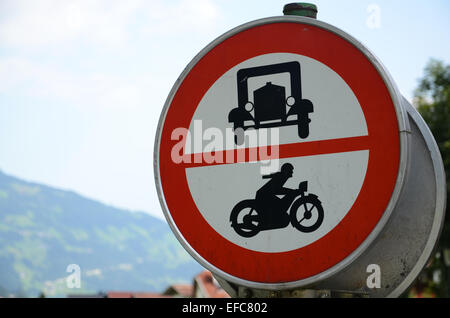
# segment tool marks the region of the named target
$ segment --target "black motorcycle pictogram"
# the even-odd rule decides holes
[[[244,141],[244,135],[237,132],[242,131],[252,128],[257,129],[262,128],[279,127],[293,125],[297,125],[298,129],[298,136],[303,139],[309,137],[309,125],[311,121],[308,115],[314,111],[312,101],[302,98],[300,63],[296,61],[291,62],[281,63],[241,69],[237,73],[238,103],[238,107],[231,110],[228,116],[228,122],[233,123],[233,127],[235,134],[235,144],[242,145]],[[275,85],[270,82],[253,92],[253,103],[249,100],[248,83],[248,79],[254,77],[276,74],[289,73],[290,77],[290,85],[291,95],[286,97],[286,88],[283,86]]]
[[[318,229],[322,223],[324,218],[324,211],[321,202],[315,194],[306,194],[307,190],[307,180],[300,183],[298,189],[291,189],[282,187],[288,178],[292,177],[294,167],[288,163],[281,166],[281,171],[267,176],[262,177],[266,179],[270,179],[266,184],[257,191],[255,199],[243,200],[236,204],[232,210],[230,217],[231,226],[241,237],[252,237],[256,235],[261,231],[283,228],[291,224],[298,230],[302,232],[309,233]],[[278,195],[283,195],[283,198],[278,198]]]

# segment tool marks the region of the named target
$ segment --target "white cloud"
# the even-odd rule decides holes
[[[116,267],[120,270],[127,271],[131,271],[133,268],[133,264],[125,263],[121,263],[123,264],[120,264]]]
[[[174,42],[185,34],[185,38],[210,31],[218,14],[218,10],[211,0],[180,0],[174,1],[152,0],[12,0],[3,0],[0,5],[0,9],[8,14],[0,15],[0,48],[21,48],[16,55],[0,57],[0,92],[15,92],[41,98],[61,99],[72,104],[106,107],[137,107],[149,100],[161,99],[168,92],[161,93],[162,81],[172,84],[173,78],[167,77],[172,63],[163,68],[153,60],[163,60],[165,52],[174,50],[170,40],[165,44],[170,46],[151,52],[153,61],[147,62],[148,56],[142,55],[142,51],[148,50],[148,42],[158,46],[161,41],[151,37],[166,38],[173,34]],[[125,71],[127,65],[132,68],[137,65],[136,57],[146,63],[146,70],[134,72],[132,76]],[[111,59],[111,65],[102,62],[105,57]],[[76,65],[90,63],[81,70]],[[145,40],[129,43],[131,38]],[[153,73],[149,74],[149,67]]]
[[[102,272],[101,269],[97,268],[89,270],[86,270],[85,275],[88,276],[102,276]]]
[[[173,1],[151,0],[52,0],[6,0],[3,4],[3,10],[8,10],[0,22],[0,43],[11,47],[31,46],[35,47],[52,44],[62,44],[71,40],[86,41],[91,44],[108,45],[116,46],[125,45],[129,36],[133,33],[141,31],[164,35],[179,32],[200,32],[210,29],[218,15],[218,10],[211,0],[183,0]]]
[[[147,8],[149,20],[153,22],[146,24],[144,29],[147,33],[157,35],[166,35],[175,34],[179,32],[187,33],[192,32],[206,32],[212,28],[217,21],[219,10],[213,2],[209,0],[181,0],[167,5],[167,1],[152,1],[152,5]]]
[[[14,46],[35,46],[59,43],[77,38],[97,42],[101,44],[119,44],[125,39],[126,25],[130,20],[132,15],[138,8],[141,0],[118,1],[114,0],[107,1],[103,0],[80,1],[68,0],[64,1],[50,0],[31,1],[27,0],[13,0],[13,4],[9,6],[9,12],[0,24],[0,38],[3,44]]]
[[[149,98],[145,95],[151,83],[152,79],[133,77],[126,77],[113,74],[91,73],[83,73],[75,74],[69,70],[64,70],[57,66],[39,64],[25,58],[15,58],[4,58],[0,59],[0,93],[12,93],[19,89],[21,94],[25,94],[32,97],[55,100],[62,100],[82,107],[123,108],[133,108],[140,107]]]

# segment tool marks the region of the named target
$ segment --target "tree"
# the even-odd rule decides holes
[[[424,76],[420,81],[417,89],[414,94],[414,104],[429,127],[438,145],[443,161],[446,175],[447,189],[447,198],[449,198],[450,180],[450,65],[445,65],[442,61],[431,59],[425,68]],[[450,251],[450,210],[448,204],[447,207],[444,225],[436,254],[433,259],[432,265],[428,267],[425,273],[429,280],[429,286],[438,297],[450,297],[450,271],[448,266],[444,260],[444,254]],[[437,275],[440,279],[434,279]]]

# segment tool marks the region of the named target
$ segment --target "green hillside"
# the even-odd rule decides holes
[[[190,282],[195,274],[201,271],[201,267],[185,252],[172,233],[166,223],[145,213],[132,212],[111,207],[83,197],[72,192],[64,191],[25,181],[0,173],[0,296],[11,294],[34,297],[43,292],[48,296],[63,296],[67,294],[85,293],[114,290],[129,291],[161,291],[170,284],[176,282]],[[66,279],[69,274],[66,270],[69,264],[78,264],[81,270],[81,288],[68,288]]]

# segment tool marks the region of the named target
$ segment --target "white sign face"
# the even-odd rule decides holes
[[[363,112],[353,92],[341,77],[327,66],[311,58],[297,54],[275,53],[255,57],[238,64],[220,77],[205,94],[193,116],[190,127],[191,142],[185,149],[186,153],[209,153],[217,150],[216,162],[203,166],[199,166],[186,169],[186,175],[192,198],[205,220],[222,236],[233,243],[251,250],[263,252],[282,252],[294,250],[311,244],[331,231],[345,216],[357,198],[365,177],[369,153],[368,149],[345,152],[323,149],[318,154],[314,153],[281,159],[275,158],[268,161],[258,161],[227,163],[224,150],[231,150],[236,147],[233,140],[229,138],[232,124],[228,122],[228,115],[238,102],[237,74],[239,70],[256,68],[269,65],[297,62],[300,66],[301,87],[291,88],[291,78],[288,72],[261,75],[248,78],[248,99],[254,106],[250,112],[254,118],[259,107],[258,102],[254,100],[255,92],[267,85],[273,85],[284,88],[286,97],[291,96],[291,90],[301,90],[302,98],[310,100],[314,108],[310,115],[309,134],[307,138],[302,139],[298,137],[296,125],[271,128],[268,134],[261,134],[262,128],[245,130],[246,141],[256,134],[259,139],[255,144],[244,143],[244,148],[266,145],[276,146],[341,139],[351,143],[353,137],[367,136],[367,128]],[[324,212],[323,220],[317,229],[307,233],[300,231],[289,223],[285,227],[262,230],[252,237],[244,237],[235,231],[230,220],[230,213],[237,204],[244,200],[256,200],[256,192],[270,180],[262,178],[265,175],[278,172],[284,163],[290,163],[294,168],[292,177],[280,186],[291,189],[298,189],[299,182],[308,181],[308,192],[316,195],[320,201]],[[302,221],[303,225],[313,225],[319,217],[313,208],[311,217]],[[289,214],[289,208],[276,211],[280,216]],[[285,107],[287,113],[290,107],[284,104],[272,107]]]

